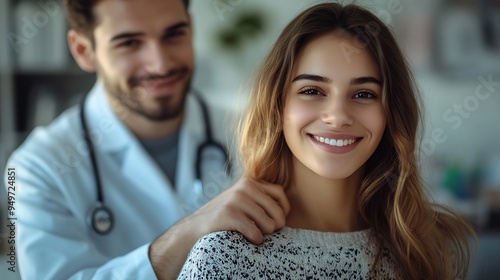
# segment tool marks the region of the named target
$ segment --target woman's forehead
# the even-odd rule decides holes
[[[297,57],[292,73],[292,79],[298,75],[303,74],[312,74],[326,77],[333,81],[338,80],[350,80],[354,77],[374,77],[380,80],[382,79],[378,64],[371,54],[369,48],[360,44],[355,37],[339,32],[334,32],[323,35],[316,38],[307,43]]]

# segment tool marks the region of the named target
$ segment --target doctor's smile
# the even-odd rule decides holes
[[[153,97],[163,97],[172,95],[176,92],[173,91],[180,85],[185,83],[182,82],[189,76],[189,72],[187,68],[179,68],[181,69],[176,69],[167,74],[168,75],[160,76],[156,75],[142,78],[135,79],[131,81],[131,86],[132,88],[136,87],[141,90],[146,94]]]

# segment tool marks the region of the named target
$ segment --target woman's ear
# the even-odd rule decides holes
[[[75,60],[81,69],[87,72],[91,72],[91,73],[96,71],[95,55],[92,44],[89,38],[73,29],[71,29],[68,33],[67,37],[70,50]]]

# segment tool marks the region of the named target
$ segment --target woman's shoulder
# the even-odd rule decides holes
[[[279,231],[267,236],[262,244],[254,245],[238,232],[228,231],[215,232],[202,237],[193,248],[180,275],[180,279],[219,279],[227,277],[249,277],[275,279],[287,278],[291,279],[302,278],[313,275],[323,278],[363,277],[367,275],[375,255],[374,245],[369,241],[369,230],[346,233],[329,233],[284,227]],[[381,270],[376,274],[388,276],[387,272],[388,266],[383,260]]]
[[[232,250],[230,251],[234,253],[237,248],[250,246],[248,245],[252,244],[246,240],[244,236],[240,233],[236,231],[220,231],[207,234],[198,240],[194,247],[192,251],[196,251],[198,248],[209,249],[209,252],[213,248],[217,248],[218,251],[221,252],[226,248]]]
[[[248,257],[248,253],[252,245],[241,233],[234,231],[220,231],[208,234],[199,239],[190,252],[186,261],[177,279],[225,279],[235,277],[235,273],[245,273],[239,269],[240,259],[242,255]]]
[[[369,230],[364,230],[355,232],[341,233],[323,232],[285,227],[284,228],[270,235],[266,235],[262,244],[256,245],[247,240],[242,234],[236,231],[221,231],[208,234],[198,240],[192,250],[191,254],[198,252],[202,255],[211,257],[224,255],[224,259],[237,258],[254,254],[265,255],[269,252],[277,253],[284,252],[288,255],[292,256],[295,250],[297,255],[302,255],[306,254],[310,251],[322,250],[327,249],[331,252],[336,251],[346,251],[367,252],[376,251],[376,246],[370,241]],[[293,249],[296,247],[299,251]]]

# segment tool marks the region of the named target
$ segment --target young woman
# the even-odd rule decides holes
[[[367,10],[354,5],[343,6],[334,3],[318,4],[303,12],[286,27],[264,62],[252,94],[242,131],[241,155],[246,175],[257,180],[284,186],[291,206],[284,229],[266,237],[263,245],[255,246],[237,232],[219,232],[207,235],[195,245],[179,277],[194,279],[263,278],[268,279],[463,279],[467,272],[469,257],[468,237],[474,233],[464,220],[455,214],[426,200],[415,156],[419,108],[409,68],[391,32],[380,20]]]

